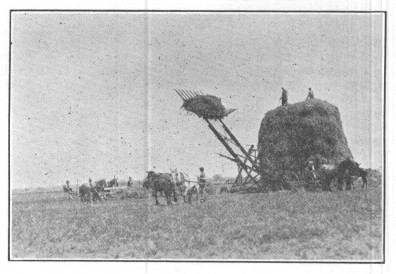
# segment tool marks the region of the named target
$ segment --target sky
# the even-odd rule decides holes
[[[282,86],[289,91],[289,103],[305,100],[309,86],[313,89],[316,98],[325,100],[339,108],[345,134],[354,158],[364,167],[378,168],[382,167],[383,63],[383,46],[384,18],[382,14],[312,13],[213,13],[53,12],[13,12],[11,23],[11,187],[57,186],[69,180],[73,183],[116,176],[121,179],[142,179],[148,169],[167,173],[171,167],[195,176],[199,173],[198,168],[204,166],[208,175],[236,176],[237,169],[233,163],[219,157],[217,153],[228,154],[203,120],[181,109],[182,101],[173,89],[197,90],[220,97],[225,107],[238,109],[224,120],[243,145],[257,144],[260,124],[266,112],[277,107]]]

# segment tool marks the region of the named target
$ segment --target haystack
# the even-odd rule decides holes
[[[278,179],[285,171],[290,170],[300,175],[307,165],[308,160],[314,160],[316,165],[325,164],[336,164],[349,157],[353,159],[352,154],[348,146],[346,137],[343,131],[339,110],[336,106],[332,105],[325,101],[317,99],[312,99],[297,103],[279,107],[266,113],[262,121],[259,133],[258,143],[260,164],[260,170],[262,181]]]
[[[222,119],[227,115],[225,107],[222,104],[220,98],[212,95],[198,95],[194,97],[184,101],[182,107],[189,111],[194,113],[201,118],[208,119]]]

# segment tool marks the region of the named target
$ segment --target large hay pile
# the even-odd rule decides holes
[[[343,131],[339,112],[338,108],[324,101],[317,99],[312,99],[306,101],[279,107],[266,113],[262,121],[259,133],[258,145],[260,162],[260,170],[262,181],[273,180],[280,177],[285,171],[290,170],[299,174],[302,172],[307,165],[308,160],[314,160],[317,165],[325,163],[332,164],[336,164],[348,157],[353,158]]]
[[[227,115],[225,107],[222,104],[220,98],[215,96],[209,95],[198,95],[194,97],[184,101],[182,107],[189,111],[194,113],[200,117],[206,119],[222,119]]]

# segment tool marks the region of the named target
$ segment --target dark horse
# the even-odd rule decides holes
[[[79,194],[82,202],[91,202],[91,197],[94,202],[98,200],[100,201],[102,200],[99,194],[100,192],[104,190],[104,188],[100,182],[101,181],[95,182],[95,185],[92,184],[92,181],[90,177],[89,179],[89,186],[88,186],[85,184],[81,185],[79,188]]]
[[[320,180],[321,178],[322,189],[326,191],[331,191],[331,182],[337,177],[337,186],[338,190],[343,190],[343,181],[346,180],[346,190],[350,190],[353,182],[352,177],[357,174],[359,169],[359,164],[355,162],[349,158],[347,158],[335,166],[333,165],[323,165],[319,168],[318,173]],[[363,181],[366,179],[364,177]]]
[[[96,181],[95,180],[94,185],[98,190],[103,191],[106,186],[106,182],[105,179],[101,179],[101,180]],[[92,182],[92,180],[89,181]]]
[[[110,187],[117,187],[119,186],[118,181],[118,180],[114,175],[114,178],[107,183],[107,186]]]
[[[79,187],[79,193],[81,200],[81,202],[90,202],[91,198],[91,190],[89,186],[88,188],[88,186],[84,184]]]
[[[153,194],[155,198],[156,204],[156,205],[160,205],[159,204],[157,197],[157,192],[164,192],[167,200],[167,204],[170,205],[172,204],[171,200],[171,196],[173,193],[174,201],[175,202],[177,202],[175,187],[175,183],[172,180],[172,178],[170,174],[162,173],[156,173],[153,171],[148,171],[147,174],[148,172],[147,180],[143,183],[143,187],[147,189],[151,188],[153,190]]]
[[[101,201],[102,200],[99,194],[99,193],[104,191],[105,184],[105,180],[103,179],[95,182],[93,186],[92,181],[90,177],[89,179],[90,190],[92,197],[93,201],[97,201],[97,200]]]
[[[359,167],[354,170],[351,175],[357,177],[357,178],[361,177],[362,179],[363,184],[362,185],[362,189],[367,189],[367,178],[368,172],[364,169]]]

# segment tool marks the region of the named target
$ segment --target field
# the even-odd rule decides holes
[[[88,204],[70,200],[62,192],[42,193],[14,193],[12,197],[11,242],[11,259],[43,259],[47,258],[60,259],[208,259],[306,260],[335,260],[378,261],[382,259],[382,191],[379,185],[370,185],[367,191],[357,189],[352,191],[314,192],[299,191],[295,193],[284,191],[255,194],[226,194],[208,195],[207,202],[201,203],[194,201],[191,206],[180,202],[169,207],[165,206],[165,199],[161,196],[159,207],[154,206],[153,198],[115,200]]]

